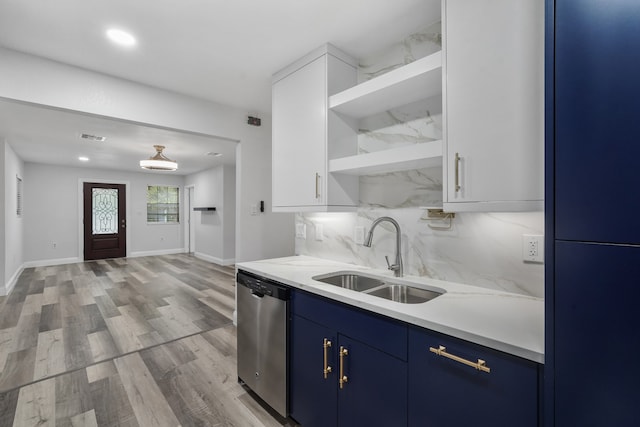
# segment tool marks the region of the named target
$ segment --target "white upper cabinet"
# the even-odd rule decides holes
[[[544,2],[537,0],[444,0],[443,7],[444,136],[443,161],[444,211],[529,211],[543,209],[544,75]]]
[[[273,118],[272,141],[272,166],[273,212],[309,211],[337,211],[354,210],[358,203],[358,178],[353,176],[328,174],[328,163],[330,159],[354,155],[357,149],[357,137],[353,122],[342,118],[328,109],[328,96],[355,85],[357,80],[356,62],[331,45],[325,45],[274,75],[272,90],[272,112]]]

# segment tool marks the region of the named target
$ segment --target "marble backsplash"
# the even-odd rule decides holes
[[[360,206],[356,213],[297,213],[296,223],[306,223],[307,239],[296,238],[295,248],[296,254],[313,256],[378,268],[386,268],[385,254],[392,260],[395,252],[395,231],[387,222],[376,228],[371,249],[354,242],[355,227],[363,226],[367,232],[373,220],[381,216],[390,216],[398,221],[402,229],[403,255],[405,274],[423,276],[539,297],[543,297],[544,283],[544,268],[542,264],[526,263],[522,261],[522,234],[544,234],[543,212],[507,213],[457,213],[450,230],[436,230],[429,227],[444,224],[423,219],[427,212],[423,207],[442,205],[442,168],[432,168],[360,177]],[[358,148],[360,153],[374,152],[391,148],[434,141],[442,138],[442,96],[438,96],[364,119],[359,122]],[[368,80],[441,49],[441,24],[437,22],[419,29],[394,45],[387,47],[371,57],[360,60],[359,81]],[[316,240],[315,226],[322,224],[323,240]]]
[[[295,253],[379,268],[386,268],[385,254],[392,261],[395,253],[395,230],[390,224],[383,222],[375,230],[371,249],[355,242],[355,228],[363,227],[368,231],[373,220],[381,216],[390,216],[400,223],[403,244],[402,249],[405,274],[423,276],[539,297],[543,297],[544,285],[544,269],[542,264],[526,263],[522,261],[522,234],[544,234],[544,212],[502,213],[457,213],[450,230],[433,229],[428,225],[444,227],[448,222],[425,220],[426,211],[423,207],[442,205],[442,168],[433,168],[361,177],[360,182],[360,206],[356,213],[297,213],[295,221],[306,225],[307,235],[306,239],[296,238]],[[315,228],[318,224],[322,226],[323,240],[316,240]]]
[[[447,231],[433,230],[427,225],[431,222],[421,219],[425,211],[417,208],[363,208],[354,213],[313,213],[297,214],[295,223],[305,223],[307,228],[307,239],[296,238],[296,254],[307,255],[377,268],[386,268],[385,254],[393,262],[395,250],[395,230],[387,223],[381,223],[374,232],[373,243],[370,249],[354,242],[355,226],[364,226],[367,232],[373,219],[382,216],[391,216],[400,224],[403,242],[402,251],[405,274],[422,276],[539,297],[543,297],[544,285],[544,270],[541,264],[526,263],[522,261],[522,234],[542,234],[544,215],[540,212],[512,213],[459,213],[454,220],[452,229]],[[315,241],[315,226],[322,224],[323,241]]]

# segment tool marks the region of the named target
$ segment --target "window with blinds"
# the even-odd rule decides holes
[[[147,186],[147,223],[179,223],[179,188],[167,186]]]

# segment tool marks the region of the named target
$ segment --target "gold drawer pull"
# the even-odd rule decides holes
[[[340,389],[343,389],[344,385],[348,382],[348,378],[344,373],[344,359],[348,354],[348,350],[342,346],[340,347],[339,356],[340,360],[339,364],[340,366],[340,372],[339,385]]]
[[[473,362],[446,352],[446,346],[439,346],[439,348],[430,347],[430,351],[438,355],[455,361],[474,368],[483,372],[490,373],[491,369],[486,366],[486,362],[482,359],[478,359],[477,362]]]
[[[328,374],[332,372],[332,368],[328,365],[328,350],[331,346],[332,345],[331,341],[325,338],[324,338],[323,342],[324,358],[324,363],[323,370],[324,378],[327,379],[328,375]]]

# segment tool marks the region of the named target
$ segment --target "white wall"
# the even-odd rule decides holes
[[[5,275],[5,248],[7,244],[5,233],[5,202],[6,198],[4,195],[0,200],[0,272],[0,278],[3,278],[0,288],[0,294],[3,295],[7,294]],[[0,187],[4,189],[6,180],[5,165],[5,141],[0,137],[0,167],[2,167],[2,173],[0,173]]]
[[[236,246],[235,248],[236,233],[236,167],[226,166],[223,169],[223,222],[224,226],[223,231],[223,259],[235,261]],[[229,265],[231,262],[227,262]]]
[[[24,163],[18,157],[9,144],[4,144],[4,212],[4,252],[4,282],[7,289],[12,288],[22,270],[23,256],[23,218],[17,216],[17,193],[16,176],[22,177],[24,184]]]
[[[236,247],[236,260],[251,260],[293,254],[293,214],[274,214],[270,213],[271,187],[271,138],[270,117],[262,116],[263,127],[255,127],[247,124],[247,112],[242,110],[108,76],[0,47],[0,97],[13,100],[92,114],[145,124],[226,138],[240,142],[237,153],[237,176]],[[259,216],[251,216],[247,205],[263,200],[268,203],[266,213]]]
[[[127,256],[139,256],[166,253],[184,252],[183,228],[182,224],[146,224],[146,191],[148,185],[165,185],[178,186],[183,194],[184,177],[170,174],[136,173],[56,166],[33,163],[26,163],[24,167],[24,247],[25,261],[27,265],[44,265],[61,262],[71,262],[83,259],[82,247],[81,182],[110,182],[127,184]]]
[[[211,169],[187,176],[185,180],[185,186],[194,186],[194,207],[216,207],[216,211],[212,212],[204,211],[196,211],[192,213],[192,219],[195,229],[195,256],[223,265],[229,265],[234,263],[235,253],[235,168],[228,166],[219,166]]]
[[[0,279],[0,296],[8,293],[13,287],[22,271],[23,255],[23,219],[17,216],[17,195],[16,176],[23,177],[23,163],[17,156],[9,144],[0,138],[0,165],[2,165],[2,172],[0,176],[0,185],[3,189],[4,196],[0,202]]]
[[[237,199],[236,250],[236,261],[238,262],[292,255],[294,251],[294,237],[293,214],[287,213],[271,213],[272,203],[271,174],[271,116],[263,116],[261,127],[248,126],[244,129],[242,142],[238,147],[237,158],[241,159],[237,166],[237,183],[241,197]],[[252,210],[262,199],[265,203],[265,212],[252,215]]]

